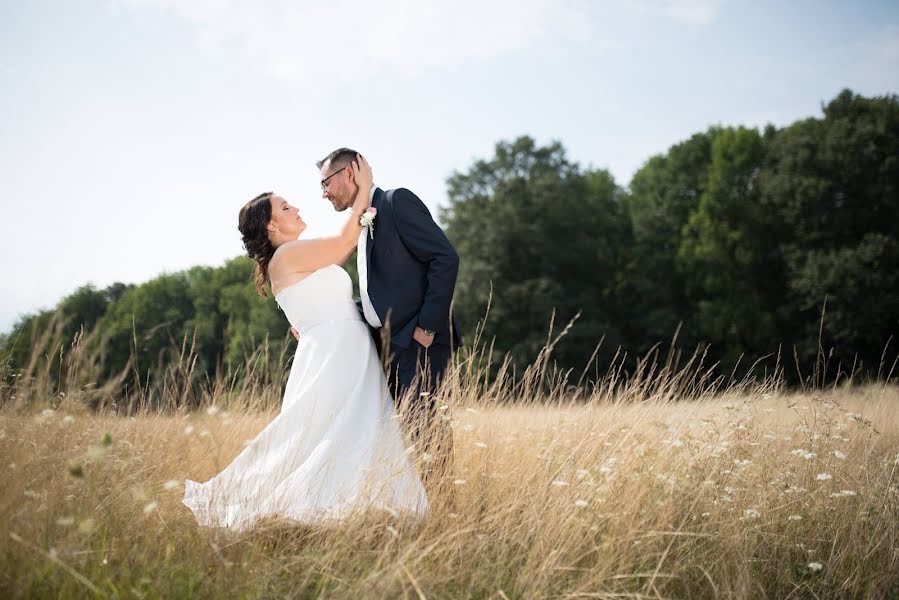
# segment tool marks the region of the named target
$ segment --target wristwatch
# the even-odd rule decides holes
[[[433,337],[437,334],[435,333],[437,332],[422,328],[424,334],[429,337]]]

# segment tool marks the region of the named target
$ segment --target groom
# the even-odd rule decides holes
[[[357,247],[357,264],[363,317],[371,327],[381,332],[379,350],[389,342],[390,358],[387,382],[398,405],[408,395],[407,420],[413,437],[417,442],[424,426],[440,426],[432,393],[443,376],[452,352],[461,342],[455,319],[450,310],[459,264],[458,255],[421,200],[412,192],[403,188],[385,191],[375,186],[369,198],[370,211],[374,216],[371,225],[363,228]],[[351,166],[358,152],[340,147],[315,164],[320,170],[322,194],[338,212],[351,207],[358,189]]]

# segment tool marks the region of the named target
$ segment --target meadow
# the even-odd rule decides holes
[[[55,374],[33,370],[7,384],[0,420],[0,595],[5,598],[143,597],[432,598],[713,598],[899,597],[899,387],[884,381],[814,383],[789,391],[777,377],[737,382],[712,377],[694,364],[648,363],[629,376],[614,368],[599,379],[552,371],[547,353],[516,378],[478,358],[458,359],[437,401],[454,433],[455,466],[432,493],[430,516],[417,522],[384,513],[363,515],[337,526],[315,528],[273,521],[241,533],[199,528],[181,500],[185,478],[203,481],[224,467],[275,414],[280,383],[207,386],[188,403],[148,404],[117,402],[64,369],[85,369],[77,353]],[[154,393],[169,398],[188,397],[173,368]]]

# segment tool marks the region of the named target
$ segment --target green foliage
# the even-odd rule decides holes
[[[63,299],[54,311],[43,311],[21,319],[5,338],[0,358],[7,366],[5,372],[9,377],[24,371],[28,377],[38,368],[52,373],[59,370],[61,358],[81,331],[94,333],[80,342],[102,357],[99,384],[124,373],[131,386],[143,386],[174,364],[191,366],[193,379],[214,378],[218,370],[239,375],[246,360],[265,343],[273,362],[293,339],[288,336],[289,325],[273,300],[259,298],[252,281],[253,262],[245,256],[230,260],[220,267],[196,267],[183,272],[162,275],[140,285],[128,286],[118,283],[102,291],[87,285]]]
[[[720,130],[710,129],[672,147],[667,154],[652,157],[634,176],[625,200],[634,240],[625,277],[631,329],[629,337],[635,344],[635,350],[642,352],[652,345],[671,336],[683,324],[680,340],[690,346],[700,340],[693,324],[693,305],[687,294],[683,273],[676,259],[686,224],[697,207],[706,187],[713,143]]]
[[[555,311],[557,324],[563,326],[580,311],[578,325],[557,349],[561,361],[584,364],[601,336],[605,335],[618,345],[619,297],[615,292],[620,265],[629,233],[620,198],[621,191],[607,171],[582,171],[567,159],[559,142],[539,148],[532,139],[524,136],[511,143],[498,143],[494,159],[476,162],[467,173],[455,173],[449,180],[449,206],[441,213],[447,234],[462,258],[457,283],[455,310],[466,331],[471,333],[485,312],[491,289],[495,291],[484,333],[487,340],[496,339],[497,349],[509,352],[520,365],[531,361],[546,342],[548,325]]]
[[[806,254],[799,270],[795,272],[791,284],[796,296],[806,302],[799,307],[812,312],[819,309],[817,299],[826,299],[825,322],[829,340],[835,348],[855,348],[868,351],[861,355],[876,366],[880,351],[888,340],[884,333],[896,332],[899,315],[899,277],[899,241],[879,233],[868,233],[858,245],[834,250],[812,250]]]
[[[785,290],[775,238],[770,237],[772,215],[761,206],[758,178],[763,166],[765,151],[762,136],[755,130],[740,128],[722,130],[715,136],[705,187],[683,230],[681,244],[676,257],[687,288],[687,296],[692,302],[695,328],[700,339],[715,342],[725,350],[724,360],[732,365],[744,354],[760,356],[771,349],[770,345],[783,331],[778,309]]]
[[[128,291],[110,309],[99,324],[107,351],[107,375],[112,375],[126,369],[129,360],[137,361],[134,367],[144,380],[180,354],[184,345],[192,347],[197,360],[196,373],[211,375],[223,365],[230,370],[238,370],[244,359],[263,343],[269,344],[271,350],[278,353],[285,342],[288,325],[271,297],[264,300],[258,296],[251,281],[253,264],[249,258],[241,257],[230,260],[220,268],[196,267],[181,273],[163,275]]]
[[[68,346],[80,331],[89,331],[94,328],[108,308],[119,300],[130,287],[117,282],[104,290],[99,290],[90,284],[79,288],[70,295],[63,298],[54,310],[44,310],[21,318],[4,338],[0,358],[9,363],[13,370],[22,370],[34,366],[36,349],[51,352],[46,358],[50,363],[49,368],[54,370],[58,365],[60,345]]]
[[[884,348],[899,335],[899,311],[897,307],[896,248],[899,243],[899,97],[865,98],[846,90],[824,108],[824,118],[800,121],[770,136],[768,165],[760,179],[765,204],[779,219],[779,248],[786,268],[792,314],[797,324],[799,353],[807,359],[818,351],[818,320],[826,302],[823,343],[835,346],[836,358],[848,365],[857,360],[877,369]]]

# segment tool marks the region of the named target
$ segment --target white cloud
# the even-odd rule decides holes
[[[707,26],[713,22],[718,15],[720,10],[720,0],[662,0],[665,13],[675,20],[685,24],[697,27]]]
[[[720,0],[614,0],[601,4],[583,0],[461,0],[453,2],[421,2],[417,0],[386,0],[376,3],[341,0],[326,2],[275,0],[256,2],[249,0],[117,0],[133,8],[162,10],[196,25],[198,45],[220,61],[244,61],[276,79],[302,87],[318,86],[336,87],[385,74],[413,77],[427,70],[454,67],[529,51],[542,51],[570,46],[599,50],[622,45],[616,40],[626,31],[640,31],[621,12],[642,17],[662,16],[684,26],[699,27],[708,25],[718,16]]]
[[[522,0],[458,0],[452,3],[409,0],[369,3],[338,0],[329,3],[281,0],[262,2],[239,0],[185,2],[176,0],[121,0],[128,5],[137,8],[151,7],[169,12],[196,25],[198,44],[222,60],[246,60],[277,79],[302,86],[344,84],[367,79],[387,71],[412,76],[429,69],[460,65],[535,48],[548,43],[587,41],[589,32],[588,3],[584,1]]]
[[[628,10],[649,16],[661,15],[681,24],[696,28],[708,26],[719,16],[721,0],[623,0],[622,6]]]

